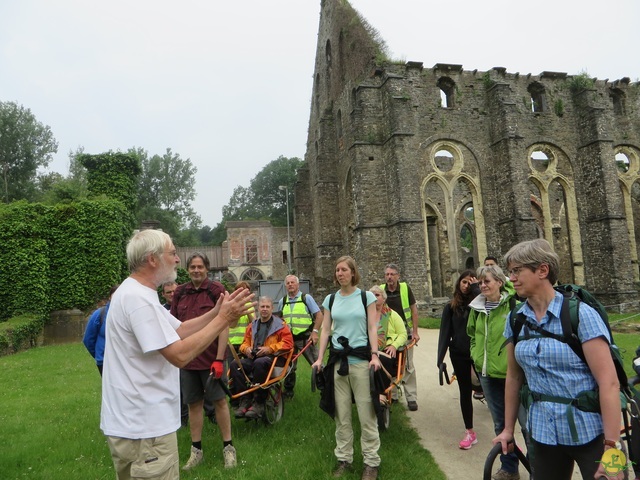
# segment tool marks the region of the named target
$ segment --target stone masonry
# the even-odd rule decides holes
[[[428,69],[421,62],[391,62],[366,21],[344,0],[322,0],[305,167],[298,171],[295,208],[295,268],[301,277],[310,280],[319,299],[330,290],[335,259],[344,254],[353,255],[361,269],[365,289],[382,280],[384,266],[391,261],[399,265],[402,277],[412,286],[423,312],[450,296],[459,271],[479,265],[487,254],[500,258],[515,242],[538,237],[546,238],[561,256],[561,282],[583,284],[608,306],[621,311],[638,307],[640,232],[640,85],[627,78],[611,81],[557,72],[534,74],[510,73],[500,66],[486,72],[464,70],[461,65],[439,63]]]

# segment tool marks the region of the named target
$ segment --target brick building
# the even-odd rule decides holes
[[[329,291],[335,259],[346,253],[355,257],[361,269],[365,288],[381,280],[385,263],[396,262],[424,308],[450,296],[456,276],[464,268],[477,267],[486,255],[502,256],[515,242],[543,236],[561,256],[561,281],[585,285],[607,305],[621,305],[622,310],[638,306],[640,234],[640,86],[627,78],[611,81],[558,72],[534,74],[510,73],[500,66],[486,72],[464,70],[462,66],[438,63],[429,69],[419,62],[389,62],[368,23],[344,0],[322,0],[305,167],[298,172],[295,212],[296,238],[295,266],[300,275],[311,280],[319,294]]]

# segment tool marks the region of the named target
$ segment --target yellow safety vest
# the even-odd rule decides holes
[[[313,322],[312,317],[308,311],[305,301],[306,295],[301,293],[301,294],[294,298],[293,302],[291,302],[288,296],[283,297],[282,315],[285,322],[290,328],[294,336],[303,333],[309,329]]]
[[[408,287],[406,282],[399,282],[400,294],[402,307],[405,319],[409,328],[413,327],[411,308],[409,302]],[[380,287],[382,289],[386,289],[386,284],[381,284]]]
[[[234,346],[238,346],[242,344],[247,326],[251,323],[252,319],[251,318],[254,312],[254,308],[252,307],[247,315],[243,315],[239,320],[237,326],[233,328],[229,328],[229,343],[233,344]],[[248,302],[249,305],[252,302]]]

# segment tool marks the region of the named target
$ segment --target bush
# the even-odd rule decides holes
[[[39,315],[31,314],[25,314],[20,316],[11,318],[8,320],[0,323],[0,355],[14,353],[37,345],[38,338],[42,332],[44,325],[44,317]]]

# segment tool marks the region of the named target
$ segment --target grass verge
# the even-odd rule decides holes
[[[0,456],[0,475],[2,479],[74,480],[113,479],[114,473],[106,441],[99,428],[100,394],[100,378],[94,363],[81,343],[37,348],[0,358],[0,443],[3,447]],[[189,480],[217,478],[251,480],[262,478],[303,479],[329,479],[335,462],[333,451],[335,445],[333,420],[318,409],[319,394],[310,392],[310,369],[303,359],[299,365],[296,397],[286,404],[283,418],[275,426],[267,426],[260,422],[232,419],[233,438],[238,454],[239,467],[228,471],[223,468],[221,439],[217,427],[206,422],[203,434],[204,463],[191,472],[181,472],[181,478]],[[429,453],[421,447],[418,435],[411,427],[403,407],[395,406],[392,412],[390,430],[381,433],[381,478],[423,478],[427,471],[429,479],[440,480],[446,479]],[[178,431],[181,466],[189,456],[190,438],[188,429],[183,428]],[[353,480],[360,479],[362,463],[359,445],[359,429],[356,425],[355,458],[355,472],[342,478]],[[354,409],[354,420],[358,417]]]

